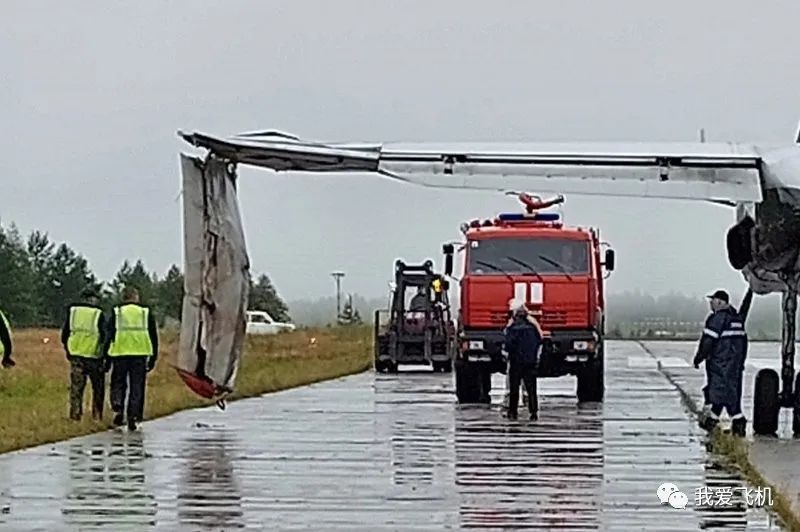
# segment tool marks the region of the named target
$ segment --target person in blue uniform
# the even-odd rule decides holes
[[[726,410],[731,419],[731,428],[734,435],[745,436],[746,421],[741,408],[742,380],[748,345],[748,340],[743,321],[735,308],[730,305],[729,295],[721,289],[709,296],[712,313],[707,319],[694,361],[695,369],[702,363],[706,363],[707,383],[704,394],[710,409],[700,423],[703,428],[710,431],[718,424],[722,410]]]
[[[509,364],[508,368],[509,398],[507,415],[509,419],[513,420],[517,419],[518,413],[519,391],[521,383],[524,383],[528,393],[528,407],[531,420],[536,420],[538,416],[538,404],[536,380],[536,372],[543,334],[538,322],[529,313],[524,303],[520,302],[512,302],[513,315],[511,322],[505,330],[504,348],[508,355]]]

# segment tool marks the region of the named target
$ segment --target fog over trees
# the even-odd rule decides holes
[[[113,278],[104,282],[93,273],[88,259],[65,243],[52,242],[47,233],[33,230],[26,238],[12,225],[0,227],[0,269],[4,277],[0,287],[0,306],[15,327],[36,326],[55,327],[62,323],[68,306],[78,300],[82,290],[88,286],[101,292],[104,307],[109,307],[119,302],[122,288],[131,284],[139,289],[144,303],[151,306],[162,324],[169,320],[180,320],[183,294],[183,275],[179,266],[173,265],[162,275],[149,271],[141,259],[124,260]],[[683,294],[676,290],[666,295],[654,296],[641,291],[614,293],[608,295],[606,309],[606,329],[609,337],[677,337],[697,338],[710,309],[703,294]],[[337,322],[337,303],[335,295],[318,298],[285,302],[267,274],[253,272],[249,304],[250,310],[265,310],[279,321],[292,321],[301,326],[326,326]],[[755,298],[746,326],[752,339],[779,339],[781,334],[780,295]],[[351,294],[353,308],[364,322],[372,323],[376,309],[387,309],[389,302],[389,293],[381,297],[366,297],[356,293]],[[732,291],[733,304],[737,307],[742,294]],[[348,294],[344,292],[340,301],[343,308],[348,300]],[[451,290],[451,296],[455,296],[455,284]]]
[[[653,296],[641,291],[609,294],[606,308],[607,324],[606,329],[610,337],[638,337],[673,336],[697,338],[710,311],[705,294],[689,295],[675,292],[660,296]],[[780,296],[773,295],[766,297],[755,296],[747,322],[748,334],[755,339],[779,339],[781,332],[780,309]],[[320,298],[292,301],[288,303],[291,315],[298,325],[321,326],[334,323],[336,316],[336,296]],[[353,304],[365,321],[371,323],[376,309],[386,309],[389,303],[388,293],[384,298],[366,298],[354,293]],[[742,295],[732,291],[732,305],[737,308]]]

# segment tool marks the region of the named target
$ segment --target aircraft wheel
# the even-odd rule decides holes
[[[589,363],[577,373],[577,398],[579,402],[602,402],[604,397],[604,357],[602,355]]]
[[[779,392],[779,377],[777,371],[766,368],[760,370],[756,376],[754,387],[753,428],[755,434],[762,435],[772,435],[776,433],[778,428],[780,407]]]
[[[460,364],[455,367],[455,382],[456,394],[459,404],[471,404],[479,402],[479,392],[478,373],[475,368],[469,365]]]

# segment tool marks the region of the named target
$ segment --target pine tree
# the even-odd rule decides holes
[[[35,282],[26,247],[16,226],[13,223],[7,231],[0,226],[0,270],[3,276],[3,280],[0,284],[0,308],[14,327],[36,325],[38,314],[36,306],[35,291]]]
[[[184,291],[184,277],[177,265],[172,265],[167,273],[165,278],[158,283],[158,290],[161,306],[161,313],[165,318],[170,317],[179,320],[181,319]]]
[[[131,286],[137,289],[141,300],[143,304],[153,305],[157,295],[155,288],[157,277],[149,273],[141,259],[139,259],[132,268],[128,260],[124,261],[111,284],[112,297],[117,305],[120,302],[123,289],[127,286]]]
[[[360,315],[357,309],[354,307],[353,302],[352,294],[350,294],[343,308],[338,320],[339,324],[346,325],[353,325],[362,323]]]
[[[290,321],[290,317],[286,303],[281,299],[271,281],[266,274],[262,274],[255,285],[251,281],[248,305],[248,310],[258,310],[267,312],[271,317],[277,321],[286,322]]]
[[[81,292],[88,288],[99,290],[102,285],[91,271],[86,259],[77,253],[63,242],[56,250],[47,262],[45,272],[36,272],[40,274],[39,284],[44,291],[40,296],[45,303],[44,317],[43,324],[49,326],[60,326],[65,319],[68,306],[79,301]]]

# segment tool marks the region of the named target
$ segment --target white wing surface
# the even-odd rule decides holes
[[[239,135],[225,139],[199,133],[179,133],[186,141],[237,163],[264,167],[279,171],[323,172],[370,172],[418,185],[445,188],[487,190],[525,190],[531,192],[750,202],[762,200],[761,157],[754,146],[729,143],[427,143],[420,144],[308,142],[279,132],[266,132]]]

